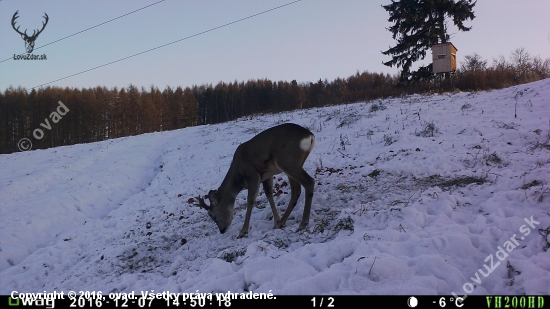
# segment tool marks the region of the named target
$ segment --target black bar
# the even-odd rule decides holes
[[[35,299],[26,301],[6,295],[0,295],[0,307],[6,308],[5,304],[14,309],[18,307],[41,308],[151,308],[155,307],[168,308],[241,308],[245,306],[258,306],[275,305],[282,309],[288,309],[291,305],[301,308],[379,308],[383,307],[398,308],[426,308],[467,309],[471,308],[480,309],[514,309],[518,308],[535,309],[550,308],[546,303],[548,296],[495,295],[491,296],[468,296],[463,300],[463,296],[456,297],[452,296],[345,296],[338,295],[280,296],[269,294],[248,292],[246,293],[225,293],[213,294],[203,293],[180,295],[176,298],[172,296],[168,297],[156,293],[152,296],[144,297],[140,294],[133,294],[120,293],[116,296],[112,294],[95,294],[94,296],[81,294],[70,297],[66,295],[62,297],[58,294],[55,300]]]

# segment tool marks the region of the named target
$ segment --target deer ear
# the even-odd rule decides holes
[[[219,200],[218,198],[217,191],[211,190],[210,190],[208,195],[211,205],[215,204],[219,204]]]

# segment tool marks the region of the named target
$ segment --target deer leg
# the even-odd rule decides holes
[[[278,228],[283,228],[286,223],[287,220],[296,204],[299,197],[301,193],[301,187],[299,183],[295,180],[289,176],[288,178],[290,187],[291,189],[291,197],[288,206],[283,215],[280,221]]]
[[[313,194],[314,188],[314,179],[310,176],[302,169],[302,177],[300,183],[304,186],[305,190],[305,202],[303,215],[302,220],[299,226],[298,230],[302,230],[308,225],[309,221],[310,214]]]
[[[304,187],[305,191],[305,202],[303,215],[302,220],[299,226],[298,230],[301,230],[305,228],[309,222],[309,219],[311,207],[314,188],[314,179],[300,166],[297,167],[284,169],[283,171],[289,176],[289,181],[292,177],[292,179],[299,184],[293,186],[291,181],[291,185],[292,193],[291,200],[287,209],[281,219],[281,223],[285,223],[289,216],[296,203],[297,199],[300,194],[298,189],[295,190],[294,186],[298,187],[299,189],[300,185]],[[294,191],[297,191],[295,200],[293,199]]]
[[[249,228],[249,224],[253,206],[259,190],[259,176],[258,179],[252,180],[247,180],[248,186],[247,207],[244,225],[239,234],[239,237],[243,237],[247,235]]]
[[[280,221],[280,217],[275,205],[273,198],[273,177],[269,177],[269,178],[265,180],[262,184],[263,184],[264,191],[271,207],[273,213],[274,225],[275,229],[277,227]]]

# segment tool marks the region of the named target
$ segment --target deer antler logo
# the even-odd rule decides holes
[[[34,48],[35,41],[38,36],[44,29],[48,22],[49,18],[47,14],[45,12],[45,16],[42,16],[45,18],[45,22],[43,22],[43,24],[42,29],[38,30],[33,30],[33,34],[30,36],[26,34],[27,30],[24,32],[19,31],[19,25],[16,29],[15,19],[19,18],[17,10],[12,17],[12,21],[11,23],[14,30],[21,35],[21,36],[25,42],[25,46],[28,54],[33,53],[31,52],[35,49]]]

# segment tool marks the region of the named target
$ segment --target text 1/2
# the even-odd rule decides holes
[[[318,299],[315,297],[314,296],[311,300],[314,308],[317,307],[322,308],[323,306],[324,298],[322,297],[319,298],[319,303],[317,305],[317,301]],[[325,302],[325,307],[330,308],[334,307],[334,298],[329,296]]]

